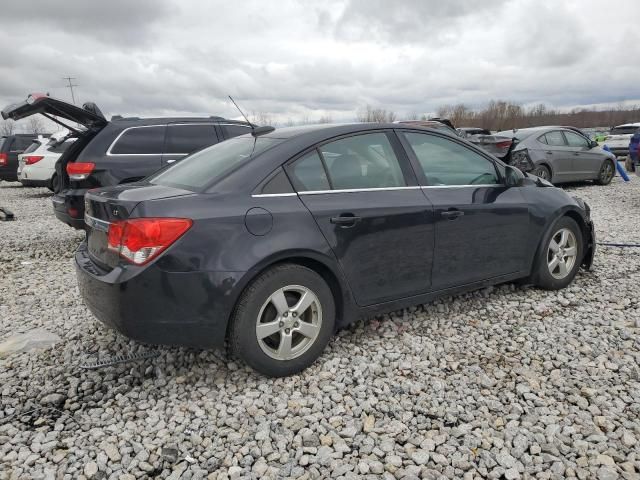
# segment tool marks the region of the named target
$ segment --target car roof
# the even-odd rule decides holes
[[[638,127],[640,126],[640,122],[635,122],[637,123],[629,123],[617,125],[614,127],[612,128],[629,127]]]
[[[262,136],[277,139],[290,139],[296,137],[303,137],[307,140],[312,141],[321,141],[326,138],[360,132],[384,129],[412,129],[429,131],[448,134],[455,137],[454,133],[449,129],[436,129],[413,124],[393,123],[380,123],[373,122],[369,123],[354,123],[308,125],[291,127],[277,128],[273,131]]]
[[[162,124],[169,123],[224,123],[242,125],[248,125],[248,123],[244,121],[230,120],[218,116],[200,117],[147,117],[143,118],[139,117],[121,117],[116,115],[111,118],[111,122],[117,124],[125,124],[148,125],[162,123]]]

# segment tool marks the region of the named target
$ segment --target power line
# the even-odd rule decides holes
[[[74,94],[73,87],[77,87],[80,85],[76,84],[74,84],[71,82],[77,78],[68,76],[66,77],[61,77],[64,79],[68,81],[68,85],[66,87],[70,89],[73,104],[75,105],[75,98]]]

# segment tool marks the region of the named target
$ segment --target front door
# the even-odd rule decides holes
[[[346,137],[320,146],[290,164],[287,171],[304,204],[308,208],[335,255],[348,281],[357,303],[362,307],[423,293],[429,290],[433,257],[434,221],[432,208],[423,195],[393,133],[375,132]]]
[[[432,275],[432,290],[440,290],[528,270],[528,259],[532,258],[528,251],[529,215],[528,206],[519,188],[505,186],[492,160],[479,152],[450,138],[433,134],[404,131],[403,142],[412,155],[416,168],[422,175],[423,192],[433,206],[436,223],[434,255]]]
[[[545,154],[547,160],[547,164],[551,166],[552,170],[552,180],[555,182],[562,182],[575,180],[573,172],[573,166],[574,152],[567,144],[564,136],[562,130],[555,130],[545,133],[542,137],[546,142]]]
[[[572,170],[576,180],[588,180],[596,178],[599,172],[602,162],[603,156],[601,152],[592,149],[589,140],[579,134],[565,129],[564,134],[568,144],[573,152]]]

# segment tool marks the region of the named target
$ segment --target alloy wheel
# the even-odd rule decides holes
[[[602,167],[600,173],[600,181],[603,183],[608,183],[611,179],[612,178],[614,173],[613,168],[614,168],[610,161],[606,161]]]
[[[550,241],[547,254],[547,263],[550,274],[557,280],[561,280],[567,277],[572,270],[575,264],[577,256],[577,241],[573,232],[567,228],[562,228],[553,235]]]
[[[276,360],[290,360],[301,355],[311,347],[317,338],[321,328],[322,320],[322,310],[320,302],[316,294],[308,288],[300,285],[291,285],[279,289],[272,293],[260,310],[256,324],[256,337],[263,352]]]
[[[548,169],[543,166],[539,166],[541,167],[536,168],[534,172],[533,173],[544,180],[550,181],[550,175]]]

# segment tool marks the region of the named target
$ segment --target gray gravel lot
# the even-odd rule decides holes
[[[97,323],[78,297],[71,256],[82,235],[54,219],[47,189],[25,189],[16,184],[0,183],[0,205],[13,209],[19,220],[0,224],[0,339],[40,326],[59,335],[63,340],[49,350],[14,355],[0,361],[0,479],[107,478],[111,479],[156,478],[373,478],[640,478],[640,313],[638,299],[640,276],[640,249],[599,248],[592,272],[581,272],[571,287],[558,293],[503,285],[357,323],[337,335],[319,361],[300,375],[276,380],[261,377],[218,352],[161,347],[159,358],[87,372],[78,365],[101,354],[122,354],[154,348],[134,344]],[[610,186],[577,185],[567,188],[591,203],[599,240],[640,242],[640,178],[624,185],[618,177]]]

